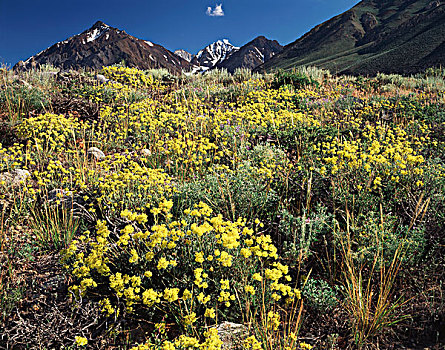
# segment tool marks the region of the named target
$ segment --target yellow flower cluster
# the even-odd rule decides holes
[[[105,222],[98,221],[96,236],[85,239],[83,243],[75,239],[65,253],[65,260],[72,274],[78,278],[81,283],[70,288],[77,295],[84,295],[88,289],[94,288],[99,284],[108,286],[111,295],[101,301],[103,311],[110,315],[119,309],[119,304],[113,304],[112,300],[123,300],[128,312],[133,311],[135,304],[162,309],[169,314],[178,310],[188,310],[182,317],[184,325],[190,325],[217,317],[217,310],[223,307],[230,308],[237,295],[247,299],[263,293],[262,288],[268,287],[275,302],[285,296],[288,302],[300,297],[298,292],[285,284],[291,280],[288,267],[276,261],[278,257],[276,249],[269,236],[257,235],[254,230],[248,227],[246,220],[241,218],[234,222],[224,220],[221,215],[213,216],[209,206],[202,202],[193,209],[186,209],[186,218],[180,221],[171,220],[167,214],[164,221],[143,229],[146,219],[142,214],[125,210],[120,215],[129,221],[117,237],[111,234]],[[180,282],[181,287],[164,287],[170,275],[175,276],[176,283]],[[234,278],[232,271],[234,264],[251,267],[238,272],[239,276]],[[120,264],[121,256],[128,260],[128,272],[116,269]],[[166,214],[172,208],[171,204],[159,203]],[[265,285],[257,281],[268,281]],[[205,306],[201,311],[199,304]],[[190,267],[184,270],[185,265]]]
[[[267,190],[280,184],[288,189],[292,180],[308,182],[306,170],[314,171],[362,196],[362,190],[382,190],[391,184],[407,183],[420,189],[429,183],[426,173],[445,178],[445,167],[431,161],[429,154],[445,145],[431,136],[441,128],[419,120],[418,110],[434,102],[443,101],[445,95],[416,92],[402,96],[388,95],[379,99],[355,85],[336,78],[318,87],[269,89],[265,80],[249,80],[236,86],[241,96],[232,102],[221,102],[215,94],[229,90],[222,82],[206,83],[202,91],[186,86],[170,93],[148,73],[134,68],[104,67],[102,73],[111,81],[85,90],[84,95],[100,105],[99,117],[94,121],[83,121],[75,117],[47,113],[26,118],[16,127],[21,142],[6,148],[0,146],[0,173],[21,169],[28,169],[32,176],[14,189],[22,203],[47,196],[56,188],[56,205],[70,197],[86,209],[90,222],[95,222],[95,230],[73,240],[65,252],[64,263],[76,280],[70,291],[78,298],[90,292],[101,294],[99,305],[107,316],[117,315],[124,307],[129,313],[148,308],[177,318],[190,336],[192,330],[217,324],[222,315],[250,316],[256,312],[257,298],[264,295],[269,305],[300,300],[301,296],[288,266],[284,265],[270,236],[264,234],[259,220],[238,218],[238,209],[228,197],[229,216],[220,210],[214,213],[210,206],[202,202],[183,211],[180,202],[188,193],[177,193],[186,185],[204,182],[207,177],[214,177],[222,196],[231,179],[243,173],[260,180]],[[164,340],[161,349],[182,349],[186,348],[219,349],[220,343],[215,330],[210,329],[203,339],[183,335],[172,341]],[[270,333],[280,328],[280,315],[268,308],[265,315]],[[87,148],[98,146],[107,156],[96,161],[88,157]],[[262,345],[255,337],[248,337],[245,344],[247,349],[260,349]],[[201,198],[215,206],[210,195],[211,189],[206,187]],[[2,199],[10,194],[1,176],[0,185]],[[237,303],[245,305],[251,315],[239,315]],[[294,348],[310,349],[310,345],[298,342],[294,334]],[[155,344],[144,344],[139,349],[155,349]],[[84,340],[79,338],[78,346],[84,346]]]
[[[102,72],[104,76],[111,80],[137,88],[144,87],[148,87],[153,85],[154,81],[153,77],[136,68],[123,67],[115,66],[107,66],[102,68]]]
[[[213,350],[221,350],[223,343],[220,338],[216,329],[215,328],[211,328],[203,333],[205,339],[201,342],[197,337],[192,337],[184,335],[180,335],[179,337],[172,341],[164,340],[161,345],[157,345],[150,343],[139,345],[130,349],[131,350],[156,350],[160,349],[165,350],[179,350],[190,349]]]
[[[48,152],[59,152],[69,148],[67,142],[75,140],[75,134],[79,133],[85,126],[81,121],[74,117],[66,117],[63,115],[57,115],[48,113],[26,119],[17,127],[18,135],[24,139],[28,139],[28,144],[31,150],[35,150],[37,153],[48,154]]]
[[[314,145],[314,150],[322,154],[325,167],[320,171],[325,176],[327,167],[333,175],[340,173],[344,175],[361,169],[365,174],[369,174],[365,178],[368,187],[372,184],[374,188],[382,187],[382,180],[398,182],[401,177],[410,176],[410,177],[423,174],[424,170],[423,166],[425,162],[424,157],[421,155],[423,142],[428,141],[429,139],[427,126],[425,127],[423,136],[409,135],[399,126],[392,127],[379,123],[376,125],[367,124],[363,134],[362,138],[355,140],[347,140],[339,138],[335,138],[330,142],[323,142],[318,145]],[[361,183],[360,189],[366,184]],[[370,178],[372,182],[368,182]]]

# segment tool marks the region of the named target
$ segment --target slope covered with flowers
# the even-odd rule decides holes
[[[295,72],[293,76],[255,76],[239,71],[232,76],[219,72],[173,82],[154,73],[118,66],[103,68],[102,73],[111,80],[105,84],[79,80],[68,87],[51,80],[40,87],[42,93],[64,94],[74,101],[96,105],[99,111],[94,117],[74,111],[58,111],[54,102],[38,113],[18,114],[5,89],[3,107],[15,140],[0,147],[0,177],[2,221],[2,252],[7,258],[14,241],[12,226],[23,226],[38,255],[59,251],[74,305],[89,300],[101,310],[101,318],[116,326],[116,340],[130,328],[142,327],[142,334],[128,341],[136,349],[221,349],[222,343],[216,327],[226,321],[244,324],[247,328],[239,346],[249,349],[304,349],[342,346],[339,338],[349,339],[349,346],[363,348],[377,341],[385,341],[391,325],[414,326],[415,321],[408,318],[417,283],[434,283],[421,274],[422,268],[439,277],[442,264],[445,184],[444,91],[438,83],[421,86],[394,86],[380,78],[333,77],[322,71]],[[97,347],[98,335],[85,330],[70,341],[77,346]],[[321,315],[329,330],[309,324]],[[18,169],[30,172],[22,179],[12,181]],[[304,336],[315,328],[322,334],[317,339]],[[99,148],[103,156],[95,156],[90,148]],[[3,73],[6,86],[10,83],[7,71]],[[415,269],[423,266],[409,277],[405,272]],[[12,278],[2,273],[2,281]]]

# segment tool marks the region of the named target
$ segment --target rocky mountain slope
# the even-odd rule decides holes
[[[224,68],[233,73],[238,68],[242,68],[253,69],[270,60],[275,55],[282,51],[283,47],[275,40],[269,40],[263,36],[259,36],[243,46],[238,50],[234,52],[226,59],[216,65],[217,68]]]
[[[107,25],[99,20],[89,29],[64,41],[55,44],[43,51],[29,58],[25,62],[20,62],[13,68],[27,69],[37,65],[48,64],[64,69],[74,68],[74,69],[87,67],[93,69],[100,69],[101,67],[119,63],[124,60],[126,65],[130,67],[137,67],[141,69],[161,68],[165,68],[174,73],[179,73],[183,71],[187,71],[191,69],[190,63],[161,46],[148,41],[142,40],[128,34],[124,31]]]
[[[445,2],[436,0],[363,0],[351,9],[317,26],[296,41],[287,45],[282,52],[261,66],[257,70],[267,71],[279,68],[286,69],[301,65],[312,65],[329,69],[334,72],[354,74],[365,74],[373,75],[379,72],[408,74],[417,72],[434,65],[445,65]]]
[[[188,62],[192,62],[191,61],[194,56],[190,53],[182,49],[177,50],[173,53],[180,57],[184,59]]]

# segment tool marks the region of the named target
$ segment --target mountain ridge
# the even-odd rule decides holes
[[[442,33],[445,33],[445,6],[442,1],[420,0],[390,0],[382,1],[364,0],[348,10],[318,25],[293,42],[286,45],[281,53],[256,69],[260,71],[268,71],[279,68],[286,69],[301,65],[312,65],[328,69],[336,73],[374,75],[379,72],[390,73],[411,74],[425,69],[432,65],[445,64],[445,57],[442,53],[445,45],[445,39]]]
[[[220,63],[229,58],[232,54],[241,48],[237,47],[230,43],[228,39],[221,39],[223,40],[218,40],[208,45],[202,49],[195,55],[191,61],[192,64],[200,67],[199,71],[205,71],[211,69],[215,67]]]
[[[104,66],[115,64],[124,61],[130,67],[137,67],[142,69],[165,68],[174,73],[181,73],[182,71],[191,69],[190,63],[161,46],[150,41],[137,38],[128,34],[124,31],[110,26],[101,21],[97,21],[92,27],[78,34],[72,36],[63,41],[54,44],[48,48],[29,58],[25,61],[18,62],[13,69],[28,69],[34,66],[45,64],[49,64],[62,69],[81,68],[100,69]]]
[[[262,72],[308,65],[328,69],[335,73],[360,75],[374,75],[380,72],[385,73],[414,74],[432,66],[445,65],[445,2],[438,0],[362,0],[350,9],[316,26],[299,38],[283,47],[276,41],[259,36],[239,48],[226,39],[218,40],[206,46],[195,55],[191,54],[184,50],[177,50],[173,53],[162,46],[130,35],[124,31],[98,21],[90,28],[63,41],[57,43],[29,58],[16,64],[13,69],[28,69],[38,65],[49,64],[62,69],[79,68],[97,69],[124,61],[130,67],[137,67],[141,69],[164,68],[175,74],[186,73],[201,73],[215,68],[226,69],[232,73],[238,68],[245,68]]]
[[[264,36],[259,36],[257,37],[241,47],[236,51],[232,53],[229,57],[216,65],[216,68],[223,68],[232,73],[238,68],[253,69],[267,61],[276,54],[282,51],[282,46],[275,40],[268,39]]]

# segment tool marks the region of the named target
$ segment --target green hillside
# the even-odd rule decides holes
[[[443,65],[445,61],[444,51],[445,41],[445,5],[439,1],[417,0],[401,1],[397,0],[383,1],[376,1],[364,0],[349,10],[319,25],[299,39],[285,47],[284,51],[260,67],[259,70],[266,71],[277,69],[289,69],[296,66],[311,65],[329,69],[334,72],[356,74],[374,75],[379,72],[409,74],[421,71],[431,66]]]

